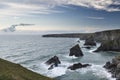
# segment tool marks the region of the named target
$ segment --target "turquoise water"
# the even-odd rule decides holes
[[[98,42],[97,47],[94,47],[89,50],[84,48],[82,48],[82,50],[84,54],[84,56],[80,58],[71,57],[67,56],[69,55],[69,49],[76,44],[78,44],[82,47],[83,47],[84,41],[82,41],[79,43],[77,43],[78,38],[44,38],[40,36],[42,35],[0,35],[0,58],[2,58],[10,61],[16,63],[20,64],[25,67],[33,71],[44,75],[49,77],[56,78],[56,80],[116,80],[110,77],[112,76],[102,67],[105,63],[106,62],[112,59],[114,56],[119,55],[119,53],[113,52],[103,52],[97,53],[91,52],[94,50],[100,45]],[[44,62],[48,60],[50,58],[54,56],[55,55],[57,55],[60,59],[62,64],[59,65],[59,67],[57,67],[51,70],[47,70],[49,66],[45,65]],[[80,69],[73,71],[67,69],[67,67],[77,62],[86,63],[92,64],[92,66],[86,68]]]

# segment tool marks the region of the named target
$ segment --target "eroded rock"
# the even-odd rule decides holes
[[[83,56],[83,53],[81,49],[78,44],[76,45],[70,49],[70,53],[69,56],[73,56],[78,57]]]
[[[77,63],[75,64],[74,64],[68,67],[69,68],[67,69],[74,70],[87,67],[92,65],[88,64],[85,64]]]
[[[59,63],[60,65],[61,63],[58,57],[56,56],[53,57],[49,59],[49,60],[45,62],[47,65],[50,65],[49,69],[48,67],[49,70],[55,68],[53,67],[57,67]]]

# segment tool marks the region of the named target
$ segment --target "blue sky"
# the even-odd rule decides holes
[[[15,29],[19,30],[17,31],[21,30],[46,31],[71,31],[88,32],[99,31],[109,29],[120,29],[120,0],[0,0],[0,29],[6,28],[10,26],[10,25],[23,23],[34,24],[36,25],[32,26],[19,26]]]

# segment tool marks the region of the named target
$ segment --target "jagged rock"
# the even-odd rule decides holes
[[[85,40],[85,44],[84,45],[92,46],[96,46],[96,43],[93,37],[94,36],[91,36]]]
[[[107,69],[109,69],[111,64],[109,60],[107,63],[106,61],[106,63],[103,67]]]
[[[112,77],[116,78],[116,80],[120,80],[120,56],[116,56],[118,57],[113,58],[111,64],[110,62],[106,62],[106,63],[103,67],[107,69],[112,75]]]
[[[49,60],[45,62],[47,65],[51,65],[50,66],[48,69],[48,70],[53,69],[53,68],[58,66],[58,64],[62,64],[61,63],[58,57],[56,56],[53,57],[49,59]]]
[[[68,67],[68,69],[73,70],[79,69],[80,68],[84,68],[88,66],[92,66],[89,64],[85,64],[78,63],[74,64]]]
[[[81,49],[78,44],[76,45],[70,49],[70,53],[69,56],[73,56],[78,57],[83,56],[83,53]]]

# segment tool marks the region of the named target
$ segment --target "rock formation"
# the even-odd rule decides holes
[[[105,51],[120,51],[120,37],[118,38],[117,38],[113,40],[108,40],[101,43],[101,46],[94,52]]]
[[[49,65],[51,66],[47,69],[50,69],[48,70],[53,69],[53,67],[57,67],[59,63],[60,65],[61,63],[58,57],[56,56],[53,57],[49,59],[49,60],[45,62],[48,66]]]
[[[106,62],[106,63],[103,67],[107,69],[108,71],[109,72],[113,75],[111,76],[117,79],[115,80],[120,80],[120,56],[118,56],[114,58],[113,57],[112,62]]]
[[[83,53],[81,49],[78,44],[76,45],[70,49],[70,53],[69,56],[73,56],[78,57],[83,56]]]
[[[83,45],[90,46],[96,46],[96,43],[93,37],[94,36],[91,36],[85,40],[85,44]]]
[[[92,65],[88,64],[85,64],[77,63],[75,64],[74,64],[68,67],[69,68],[67,69],[74,70],[87,67]]]

